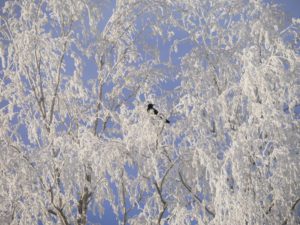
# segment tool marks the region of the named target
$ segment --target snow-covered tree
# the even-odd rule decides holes
[[[300,194],[300,122],[299,118],[300,100],[299,19],[289,19],[277,6],[256,0],[153,0],[118,0],[114,1],[88,0],[8,0],[1,10],[0,25],[0,47],[1,59],[0,84],[0,224],[93,224],[89,215],[96,214],[102,217],[105,212],[104,204],[108,202],[120,224],[295,224],[299,222]],[[153,102],[159,114],[148,113],[146,106]]]

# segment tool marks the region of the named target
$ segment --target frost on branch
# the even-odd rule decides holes
[[[154,1],[134,0],[118,1],[70,0],[6,1],[0,16],[1,69],[0,74],[0,173],[0,224],[94,224],[92,214],[103,220],[108,210],[105,206],[109,204],[119,224],[297,224],[299,220],[300,179],[299,146],[299,83],[299,20],[287,18],[275,5],[266,5],[259,1],[186,1]],[[146,111],[148,103],[154,103],[160,114],[169,119],[171,124]]]

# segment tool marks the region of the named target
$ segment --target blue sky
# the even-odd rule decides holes
[[[272,0],[274,1],[266,0],[269,2],[274,2],[282,6],[287,15],[292,16],[290,17],[300,18],[300,0]],[[115,217],[110,206],[107,204],[105,204],[106,211],[104,215],[101,219],[97,216],[95,216],[89,215],[91,220],[93,223],[110,224],[117,224],[116,218]],[[6,0],[0,0],[0,5],[1,9],[3,7]],[[106,16],[108,16],[111,14],[109,13],[108,12]]]
[[[286,13],[293,17],[295,17],[300,18],[300,0],[274,0],[274,2],[276,2],[278,4],[282,5]]]

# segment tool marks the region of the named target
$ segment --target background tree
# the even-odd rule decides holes
[[[6,2],[1,12],[1,58],[2,70],[0,76],[0,141],[1,145],[0,224],[91,224],[91,213],[103,215],[105,202],[109,203],[120,224],[296,224],[299,219],[300,180],[299,175],[299,101],[299,20],[289,20],[275,5],[266,5],[259,1],[208,1],[122,0],[111,3],[89,0],[54,0],[24,1],[12,0]],[[163,115],[170,119],[170,125],[146,112],[149,102],[155,103]]]

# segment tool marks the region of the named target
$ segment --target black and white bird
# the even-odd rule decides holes
[[[154,104],[150,103],[149,103],[147,107],[147,112],[153,114],[157,116],[159,116],[160,119],[164,119],[163,116],[159,114],[158,110],[154,108]],[[167,119],[165,119],[165,123],[169,123],[168,124],[171,122]]]

